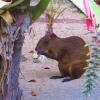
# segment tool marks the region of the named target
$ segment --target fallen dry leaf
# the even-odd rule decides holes
[[[44,69],[51,69],[49,67],[45,67]]]
[[[37,93],[34,91],[32,91],[31,95],[33,96],[37,96]]]
[[[36,80],[29,80],[31,81],[27,81],[30,82],[36,82]]]

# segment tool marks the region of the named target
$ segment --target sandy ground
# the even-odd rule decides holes
[[[25,41],[23,47],[22,54],[21,69],[21,73],[19,78],[20,88],[22,89],[23,93],[23,95],[22,100],[83,100],[83,95],[81,92],[83,82],[82,78],[78,79],[68,82],[62,83],[62,79],[58,79],[54,80],[48,78],[54,75],[60,75],[60,73],[57,66],[57,62],[54,60],[46,58],[38,63],[34,63],[33,60],[33,55],[28,51],[34,50],[35,47],[39,39],[43,36],[44,36],[46,29],[46,23],[36,22],[38,23],[33,24],[33,26],[34,32],[29,35],[30,34],[26,34]],[[54,31],[58,37],[66,37],[74,35],[80,36],[81,37],[87,42],[91,40],[91,36],[89,35],[83,35],[85,32],[85,26],[83,23],[79,23],[75,22],[77,23],[55,23],[54,26]],[[60,18],[73,19],[80,19],[79,15],[76,11],[76,9],[71,6],[69,11],[67,11],[62,15],[64,16],[60,16]],[[96,90],[91,96],[88,100],[100,100],[100,88],[99,83],[96,88]],[[34,82],[28,82],[31,80],[36,81]],[[36,96],[32,96],[32,92],[33,90],[33,95],[37,95]],[[44,68],[48,67],[51,69],[46,69]]]

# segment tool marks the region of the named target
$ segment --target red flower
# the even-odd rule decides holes
[[[90,31],[90,29],[93,25],[92,19],[87,17],[86,20],[86,22],[87,30]]]

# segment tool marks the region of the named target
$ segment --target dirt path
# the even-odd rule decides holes
[[[23,90],[23,95],[22,100],[83,100],[83,96],[81,92],[81,87],[83,83],[83,80],[81,79],[74,80],[69,82],[61,83],[62,79],[52,80],[48,78],[51,76],[56,75],[60,75],[57,65],[57,62],[53,60],[46,58],[38,63],[34,63],[33,61],[32,54],[29,53],[30,50],[34,50],[36,44],[41,37],[45,34],[46,28],[45,23],[38,22],[33,25],[34,33],[30,34],[26,34],[25,42],[23,48],[22,54],[21,71],[22,75],[21,73],[19,80],[21,89]],[[91,40],[90,35],[87,36],[82,34],[86,33],[85,32],[85,25],[82,23],[72,22],[74,23],[55,23],[54,27],[54,31],[57,35],[61,37],[65,37],[75,35],[82,37],[86,42]],[[79,20],[79,14],[74,10],[76,9],[72,8],[68,11],[65,12],[63,16],[67,19],[71,19]],[[100,100],[100,86],[97,86],[98,89],[96,89],[95,93],[93,93],[92,97],[87,100]],[[37,95],[36,96],[32,96],[32,92],[33,90],[33,95]],[[27,82],[31,80],[32,82]],[[62,19],[62,16],[59,18]]]

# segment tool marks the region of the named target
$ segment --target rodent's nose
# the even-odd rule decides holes
[[[38,48],[35,48],[35,51],[38,51]]]
[[[38,48],[35,49],[38,55],[47,55],[48,52],[44,51],[44,49]]]
[[[36,47],[35,50],[36,51],[38,52],[42,50],[41,49]]]
[[[37,54],[41,54],[42,51],[44,51],[38,48],[34,49],[36,50]]]

